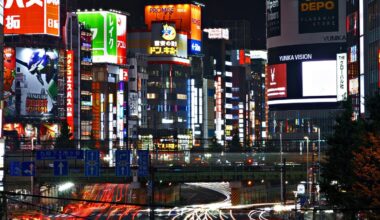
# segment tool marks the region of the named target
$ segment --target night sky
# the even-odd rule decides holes
[[[203,11],[203,28],[213,20],[247,20],[251,22],[251,30],[253,49],[265,49],[265,0],[204,0],[198,2],[203,2],[206,6]],[[134,27],[143,24],[144,5],[151,4],[173,3],[180,2],[184,3],[189,1],[183,0],[127,0],[73,0],[77,1],[78,7],[84,9],[100,8],[107,9],[113,9],[125,11],[131,14],[128,21],[131,26]]]

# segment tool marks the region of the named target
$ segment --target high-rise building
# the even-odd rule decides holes
[[[298,1],[292,0],[287,1],[275,0],[267,0],[267,30],[268,64],[267,78],[269,113],[269,134],[272,139],[279,140],[282,134],[282,139],[303,140],[306,135],[311,139],[317,139],[319,131],[324,135],[332,133],[335,116],[340,112],[338,102],[345,99],[347,92],[347,76],[340,67],[345,67],[346,57],[346,0],[334,0],[325,2],[323,7],[313,8],[317,1],[302,0]],[[290,145],[297,148],[300,141],[293,141]]]
[[[67,109],[67,121],[74,139],[78,142],[78,146],[83,146],[92,139],[92,111],[93,107],[92,92],[92,82],[93,78],[92,63],[92,33],[90,29],[86,28],[84,24],[79,22],[76,13],[69,13],[67,17],[66,28],[66,45],[67,49],[66,72],[66,85],[67,97],[66,101]]]
[[[4,133],[9,139],[10,150],[26,150],[40,147],[46,144],[51,145],[59,131],[59,125],[61,120],[65,118],[65,88],[63,83],[65,79],[63,73],[65,52],[62,41],[62,34],[60,29],[61,21],[65,21],[66,12],[65,1],[60,2],[54,1],[47,1],[42,4],[25,4],[19,0],[19,2],[7,1],[1,13],[6,18],[2,29],[4,38],[4,56],[4,80],[1,80],[4,86],[2,89],[4,107],[3,111],[4,115]],[[17,143],[13,145],[13,140]],[[30,19],[31,16],[36,19]]]
[[[124,119],[127,114],[128,88],[127,46],[127,17],[126,13],[113,10],[107,11],[80,11],[76,12],[79,22],[84,24],[84,29],[80,29],[80,37],[77,42],[81,43],[80,51],[81,64],[80,69],[81,73],[78,85],[80,86],[77,105],[81,107],[80,114],[81,118],[79,126],[80,130],[80,137],[83,144],[88,143],[89,147],[95,147],[101,150],[105,156],[109,160],[111,166],[115,149],[123,148],[127,147],[128,140],[127,123]],[[92,38],[92,51],[91,58],[88,57],[88,40]],[[90,30],[94,33],[91,34],[85,30]]]
[[[347,40],[347,63],[348,93],[352,98],[353,105],[355,113],[358,116],[360,113],[360,90],[359,88],[360,82],[365,78],[361,79],[360,64],[365,60],[361,60],[360,51],[365,48],[361,48],[360,41],[359,3],[359,0],[352,0],[347,2],[347,14],[346,18]]]
[[[202,88],[193,76],[200,72],[192,68],[192,62],[197,62],[201,67],[202,63],[197,58],[201,51],[201,10],[200,6],[191,4],[172,4],[170,5],[149,5],[145,7],[145,25],[142,29],[130,32],[128,36],[129,42],[129,49],[132,54],[141,54],[147,56],[147,63],[146,72],[148,77],[147,84],[147,101],[146,110],[147,114],[146,129],[142,126],[137,126],[139,143],[145,143],[138,146],[144,148],[153,146],[161,150],[186,150],[191,148],[195,142],[194,138],[200,131],[199,122],[200,108],[199,101],[201,97]]]
[[[212,108],[214,112],[214,126],[207,133],[207,142],[209,143],[211,139],[215,138],[217,143],[224,147],[227,143],[226,142],[226,122],[225,124],[226,114],[225,110],[226,104],[226,84],[230,85],[232,82],[232,75],[231,48],[231,44],[228,40],[228,36],[227,38],[220,36],[215,37],[211,37],[207,33],[207,37],[204,37],[204,73],[204,78],[210,80],[214,80],[214,89],[207,89],[214,97],[214,107],[207,105],[209,109],[205,112],[209,112]],[[205,116],[210,117],[210,113]],[[232,90],[231,86],[227,86]],[[205,101],[209,98],[205,99]]]
[[[264,146],[268,137],[268,101],[266,81],[267,79],[266,74],[268,58],[267,57],[267,51],[258,50],[250,51],[251,65],[251,75],[252,79],[250,83],[251,88],[249,96],[250,104],[250,111],[252,123],[250,127],[254,130],[250,139],[254,144],[254,146]]]
[[[360,45],[364,50],[360,49],[360,58],[363,62],[360,63],[360,74],[364,73],[365,83],[364,83],[363,93],[365,90],[365,97],[368,97],[378,92],[380,88],[380,38],[379,34],[380,24],[380,1],[378,0],[369,1],[369,0],[359,1],[359,15],[360,23],[359,27]],[[361,105],[361,109],[363,113],[364,105]],[[361,103],[364,104],[364,98]]]
[[[218,20],[214,22],[215,27],[220,27],[227,28],[229,31],[229,40],[231,41],[232,49],[251,49],[251,24],[249,21],[245,20]]]

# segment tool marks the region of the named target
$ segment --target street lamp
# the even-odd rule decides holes
[[[309,171],[309,138],[310,137],[306,136],[304,138],[306,141],[306,148],[307,152],[306,155],[307,159],[306,170],[306,187],[309,193],[307,194],[309,194],[309,198],[310,198],[310,194],[311,190],[310,192],[309,179],[308,181],[309,177],[308,173]]]

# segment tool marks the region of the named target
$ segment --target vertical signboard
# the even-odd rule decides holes
[[[268,99],[282,98],[286,98],[287,96],[287,77],[286,64],[275,64],[277,65],[272,65],[268,66],[268,86],[268,92],[267,90],[268,95]]]
[[[281,35],[281,13],[280,0],[267,0],[267,38]]]
[[[147,177],[149,174],[149,151],[147,150],[138,150],[138,176],[143,177]]]
[[[117,64],[126,64],[127,50],[127,19],[125,15],[117,14]]]
[[[45,33],[49,35],[59,36],[60,26],[59,18],[60,16],[60,0],[45,0]]]
[[[3,25],[4,9],[4,0],[0,0],[0,25]],[[2,26],[1,28],[3,28]]]
[[[121,14],[111,13],[113,12],[100,11],[102,12],[78,12],[78,17],[79,21],[91,28],[92,34],[92,47],[93,63],[105,63],[126,64],[126,16]]]
[[[67,113],[67,121],[70,131],[70,133],[74,134],[74,51],[68,49],[67,54],[67,65],[66,86],[66,93],[67,97],[66,101]],[[70,139],[74,139],[74,135],[72,135]]]
[[[98,150],[86,150],[85,153],[85,176],[90,177],[95,177],[100,175],[100,155]]]
[[[131,175],[130,162],[130,150],[116,150],[115,155],[116,174],[116,176],[123,177],[127,177]]]
[[[191,29],[189,43],[189,50],[190,54],[199,54],[201,51],[201,41],[202,37],[201,24],[201,10],[200,6],[196,5],[191,5]]]
[[[59,29],[60,5],[60,0],[32,0],[28,1],[18,0],[4,0],[4,35],[21,34],[46,34],[56,36],[60,36]]]
[[[21,92],[20,115],[25,116],[52,116],[56,110],[57,102],[56,104],[58,90],[57,86],[58,70],[58,54],[57,50],[45,49],[23,48],[16,48],[16,82],[17,87]]]
[[[338,0],[299,0],[299,33],[307,33],[330,32],[339,31],[339,13]]]
[[[341,54],[337,54],[337,66],[336,70],[337,76],[337,101],[342,101],[346,99],[347,95],[347,87],[348,82],[347,77],[348,79],[347,72],[347,54],[345,53],[339,53]]]
[[[3,114],[5,118],[10,117],[14,117],[16,112],[15,101],[15,83],[16,71],[15,73],[16,67],[16,52],[14,48],[9,47],[5,47],[3,51],[4,77],[3,86],[4,110]]]

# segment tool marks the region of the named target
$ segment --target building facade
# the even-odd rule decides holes
[[[329,7],[321,8],[314,10],[311,6],[314,1],[293,1],[267,0],[267,41],[268,51],[267,90],[269,109],[269,136],[274,142],[274,147],[282,139],[303,140],[305,136],[316,140],[319,132],[323,135],[331,134],[335,117],[339,112],[339,101],[344,100],[347,95],[347,74],[339,69],[346,66],[345,62],[347,57],[346,50],[346,1],[339,0],[329,1]],[[299,147],[296,143],[291,147]]]

